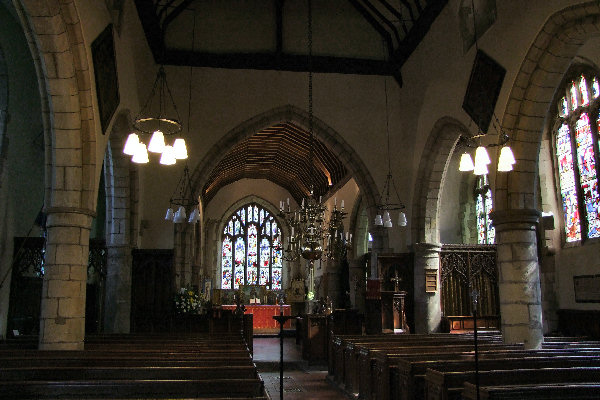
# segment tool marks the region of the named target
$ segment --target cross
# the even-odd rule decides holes
[[[394,282],[394,291],[397,292],[399,291],[399,284],[401,280],[402,282],[402,278],[399,278],[397,269],[395,272],[395,277],[390,279],[391,282]]]

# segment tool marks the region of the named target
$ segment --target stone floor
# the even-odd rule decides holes
[[[327,374],[327,365],[310,366],[302,359],[300,346],[295,344],[295,337],[285,337],[284,343],[283,397],[287,400],[347,400],[348,398],[343,392],[326,380]],[[273,400],[280,400],[280,340],[276,337],[254,337],[254,360],[260,375],[264,381],[268,396]]]

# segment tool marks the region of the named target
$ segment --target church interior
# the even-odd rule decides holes
[[[596,175],[600,164],[600,2],[593,0],[0,0],[0,388],[0,399],[81,398],[283,399],[284,378],[276,373],[280,359],[298,357],[298,366],[318,374],[319,392],[287,391],[286,398],[436,399],[600,398],[600,194]],[[271,345],[273,389],[258,361],[266,343]]]

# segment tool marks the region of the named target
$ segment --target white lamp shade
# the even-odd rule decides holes
[[[137,147],[139,143],[139,138],[137,134],[135,133],[130,133],[126,141],[125,145],[123,149],[123,153],[132,156],[135,154]]]
[[[471,171],[474,169],[474,165],[471,157],[469,153],[468,155],[466,152],[462,154],[459,167],[459,171],[464,171],[462,172]]]
[[[186,212],[184,207],[180,205],[174,216],[173,221],[175,223],[181,223],[185,222],[186,218]]]
[[[482,163],[479,164],[475,163],[474,174],[477,175],[485,175],[489,173],[489,172],[488,168],[486,164]]]
[[[174,155],[176,159],[186,159],[188,158],[188,154],[186,144],[184,139],[183,138],[179,138],[174,141],[173,147],[174,149]]]
[[[400,211],[398,221],[398,225],[403,227],[407,225],[407,220],[406,216],[404,212]]]
[[[159,130],[158,130],[153,133],[153,134],[150,140],[150,142],[148,146],[148,151],[156,153],[161,153],[163,152],[165,148],[165,144],[163,132]]]
[[[172,208],[168,208],[166,213],[165,220],[170,221],[172,221],[174,216],[174,213]]]
[[[190,214],[188,221],[190,223],[195,223],[199,221],[199,213],[197,208],[195,206],[194,208]]]
[[[140,164],[148,163],[149,161],[147,149],[145,144],[141,142],[140,141],[136,147],[136,149],[135,153],[132,158],[132,162]]]
[[[487,165],[489,165],[491,162],[490,158],[485,147],[481,146],[480,146],[476,148],[475,159],[475,167],[477,167],[478,163],[483,163]]]
[[[498,162],[498,171],[503,172],[507,172],[513,170],[513,165],[516,161],[510,147],[503,147],[501,150]]]
[[[160,160],[160,164],[165,165],[174,165],[176,162],[175,151],[173,147],[169,145],[166,145],[164,149],[161,156]]]
[[[384,214],[383,221],[384,219],[384,227],[389,228],[393,227],[392,226],[392,223],[390,215],[388,211],[387,210]]]
[[[515,159],[511,148],[508,146],[504,146],[506,147],[502,147],[499,158],[499,162],[507,163],[511,165],[517,164]]]
[[[383,224],[383,220],[381,215],[379,214],[377,214],[374,222],[375,226],[382,226]]]

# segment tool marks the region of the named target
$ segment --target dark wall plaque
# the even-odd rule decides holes
[[[582,275],[573,277],[575,296],[575,301],[578,303],[600,303],[600,275]]]
[[[91,48],[95,74],[96,90],[102,133],[105,134],[111,119],[119,104],[119,93],[113,35],[113,27],[110,23],[105,29],[93,42]]]
[[[483,133],[487,133],[493,114],[506,71],[502,66],[482,51],[478,50],[476,56],[465,96],[462,107],[477,125]]]

